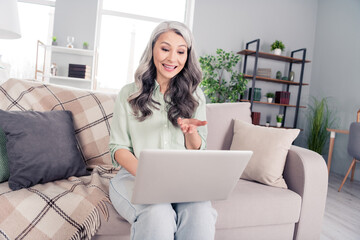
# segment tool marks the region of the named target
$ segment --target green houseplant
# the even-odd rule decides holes
[[[281,127],[282,125],[282,123],[284,115],[283,114],[279,114],[276,116],[277,126],[277,127]]]
[[[334,113],[329,109],[328,102],[328,98],[323,98],[319,100],[314,97],[311,97],[312,103],[309,107],[308,114],[307,113],[309,130],[307,136],[307,144],[309,149],[321,154],[323,153],[323,150],[329,135],[327,128],[332,128],[335,123]]]
[[[87,43],[89,42],[83,42],[83,49],[88,49],[89,44]]]
[[[281,42],[283,41],[275,40],[276,41],[272,43],[271,46],[271,51],[274,51],[274,54],[277,55],[281,55],[281,50],[282,52],[285,48],[285,45]]]
[[[272,103],[273,99],[275,95],[273,92],[270,92],[266,93],[266,95],[268,103]]]
[[[58,37],[54,36],[52,38],[52,45],[57,45],[57,38]]]
[[[242,57],[231,52],[226,52],[221,49],[217,49],[216,55],[205,55],[199,59],[200,64],[203,74],[203,78],[201,83],[201,87],[203,88],[206,95],[212,103],[235,102],[239,101],[241,96],[244,92],[248,81],[244,78],[243,74],[235,70],[236,65],[237,65],[241,58]],[[226,77],[230,78],[229,82],[226,81]]]

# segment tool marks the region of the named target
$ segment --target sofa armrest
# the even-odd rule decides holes
[[[328,187],[328,174],[325,162],[322,156],[315,152],[307,149],[295,146],[291,146],[288,154],[284,171],[284,177],[289,189],[299,194],[302,198],[302,203],[299,222],[296,224],[293,239],[301,240],[320,239],[320,236],[322,228],[322,222],[324,214]]]

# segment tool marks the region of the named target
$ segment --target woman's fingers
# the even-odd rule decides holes
[[[207,121],[201,121],[197,119],[184,119],[179,117],[177,120],[177,122],[179,126],[183,133],[193,133],[197,131],[197,127],[206,125],[207,123]]]

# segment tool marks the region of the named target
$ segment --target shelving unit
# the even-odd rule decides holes
[[[304,69],[305,63],[310,63],[310,61],[306,59],[306,48],[304,48],[292,51],[290,57],[280,55],[276,55],[259,51],[260,43],[260,38],[246,43],[246,47],[247,48],[237,53],[245,56],[243,69],[244,77],[252,80],[252,89],[255,89],[256,83],[257,81],[261,81],[287,85],[286,91],[289,91],[290,85],[298,87],[296,105],[274,103],[270,103],[258,101],[254,101],[253,96],[254,91],[253,90],[249,100],[240,100],[243,101],[251,102],[251,110],[252,112],[254,102],[256,104],[276,105],[277,106],[284,107],[284,116],[282,124],[283,128],[286,117],[286,111],[288,107],[295,107],[295,114],[294,119],[293,128],[297,128],[297,123],[299,108],[305,108],[305,106],[300,106],[302,86],[310,85],[303,82]],[[260,58],[267,59],[289,63],[289,74],[292,70],[293,64],[301,64],[301,69],[299,82],[295,82],[284,80],[269,78],[256,75],[257,71],[258,59]],[[248,56],[254,57],[255,59],[253,71],[253,75],[246,74],[247,68],[247,64]],[[299,52],[302,52],[302,58],[294,58],[294,55]],[[256,50],[249,50],[249,46],[252,44],[256,44],[255,46]]]
[[[36,65],[35,74],[35,80],[40,79],[45,82],[46,80],[50,81],[50,79],[57,80],[69,81],[74,83],[78,82],[79,83],[89,83],[90,85],[94,82],[95,70],[94,66],[95,66],[96,55],[96,51],[92,50],[73,48],[69,48],[60,46],[46,45],[39,40],[37,43]],[[57,53],[69,55],[73,55],[81,57],[91,57],[91,79],[77,78],[58,75],[54,76],[50,74],[51,54],[53,53]],[[40,51],[41,47],[44,51],[43,59],[40,59]],[[42,66],[40,66],[39,61],[42,60],[43,62]],[[75,62],[77,61],[72,61]]]

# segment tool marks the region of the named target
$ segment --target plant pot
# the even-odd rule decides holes
[[[56,41],[53,41],[52,44],[53,46],[57,46],[58,45]]]
[[[281,51],[282,53],[281,49],[277,48],[278,49],[274,49],[274,55],[281,55]]]
[[[273,99],[274,98],[267,98],[267,102],[270,103],[272,103]]]
[[[278,122],[276,123],[277,127],[281,127],[282,123],[280,122]]]

